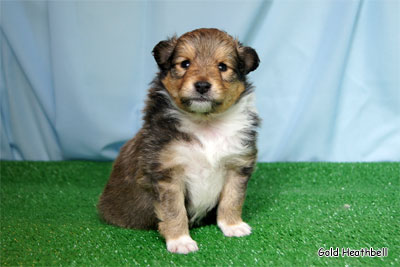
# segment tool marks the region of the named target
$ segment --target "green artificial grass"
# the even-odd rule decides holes
[[[199,246],[199,252],[183,255],[178,255],[167,252],[164,241],[156,231],[146,231],[123,229],[105,224],[99,220],[96,209],[96,203],[111,170],[111,163],[73,161],[69,162],[1,162],[1,266],[20,265],[88,265],[95,266],[146,265],[155,266],[174,265],[197,266],[255,265],[304,266],[320,265],[355,266],[363,264],[370,265],[400,266],[400,163],[259,163],[249,184],[243,217],[253,228],[252,235],[240,238],[225,238],[216,225],[210,225],[192,229],[190,233]],[[380,258],[359,257],[355,258],[346,257],[330,258],[317,256],[319,247],[330,248],[388,248],[388,257]]]

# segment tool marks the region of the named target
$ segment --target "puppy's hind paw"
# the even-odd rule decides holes
[[[251,234],[251,228],[247,223],[243,222],[236,224],[232,225],[228,225],[223,222],[218,222],[218,225],[219,227],[222,231],[225,236],[232,237],[239,237],[249,235]]]
[[[197,244],[190,236],[186,235],[182,236],[177,239],[169,240],[167,242],[167,250],[173,253],[184,254],[188,254],[189,252],[193,252],[198,250],[198,248]]]

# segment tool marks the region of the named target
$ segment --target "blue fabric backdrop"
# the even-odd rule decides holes
[[[297,1],[243,1],[49,1],[1,1],[1,66],[0,79],[1,113],[1,159],[34,160],[89,159],[106,160],[115,158],[121,145],[135,134],[141,125],[141,111],[148,86],[157,69],[150,52],[156,43],[175,33],[180,34],[199,27],[216,27],[227,31],[258,51],[262,64],[250,77],[256,86],[257,104],[263,122],[259,137],[259,161],[400,161],[400,2],[395,0],[365,1],[360,0],[326,1],[317,0]]]

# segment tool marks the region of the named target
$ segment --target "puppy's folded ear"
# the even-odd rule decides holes
[[[153,55],[161,71],[166,71],[171,67],[170,64],[170,58],[175,48],[177,38],[178,37],[174,36],[173,37],[163,41],[159,42],[154,48],[152,52]]]
[[[260,61],[258,56],[256,52],[253,48],[244,46],[239,46],[238,51],[240,59],[242,63],[242,70],[246,76],[249,72],[256,70],[259,65]]]

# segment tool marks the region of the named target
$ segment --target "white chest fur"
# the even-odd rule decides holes
[[[190,201],[187,208],[192,222],[203,217],[211,209],[216,205],[224,184],[227,171],[225,166],[228,161],[235,157],[242,154],[246,154],[249,148],[243,144],[243,140],[246,139],[246,130],[252,128],[249,116],[249,111],[255,112],[253,101],[253,95],[248,95],[226,112],[215,117],[207,121],[197,119],[184,115],[179,116],[180,122],[180,130],[189,134],[197,139],[197,142],[187,143],[177,143],[174,149],[176,157],[174,162],[179,162],[184,168],[184,179],[186,187],[186,192]]]

